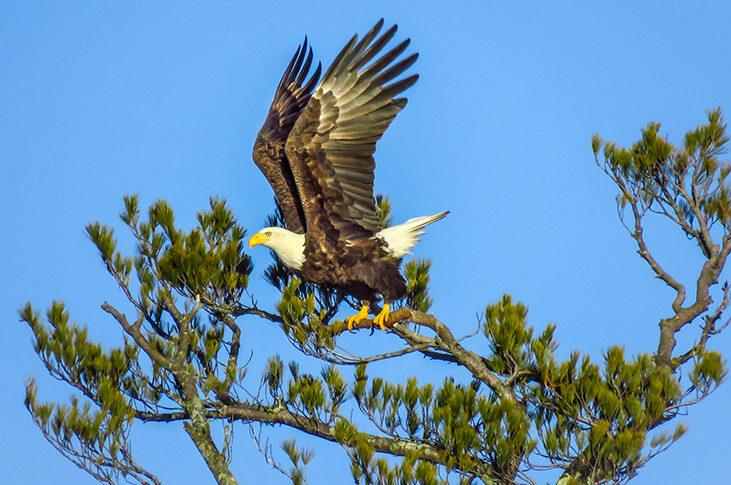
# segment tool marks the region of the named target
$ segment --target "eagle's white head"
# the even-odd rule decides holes
[[[298,270],[302,267],[305,257],[305,235],[295,233],[283,228],[277,227],[269,227],[262,229],[251,237],[249,241],[249,248],[258,245],[263,245],[273,250],[284,264],[291,269]]]

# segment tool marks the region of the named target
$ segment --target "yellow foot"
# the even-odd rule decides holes
[[[382,330],[386,330],[386,326],[388,323],[390,316],[390,304],[385,303],[383,308],[381,312],[373,319],[374,323],[378,325]]]
[[[346,321],[348,330],[353,330],[353,326],[358,323],[362,320],[367,319],[369,314],[369,310],[367,305],[363,305],[359,312],[357,314],[350,317],[346,318],[345,323]]]

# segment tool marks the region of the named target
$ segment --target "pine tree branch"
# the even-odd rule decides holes
[[[644,239],[644,229],[642,225],[642,219],[643,215],[637,207],[636,199],[630,203],[634,220],[634,231],[630,234],[635,240],[639,248],[637,252],[649,265],[655,274],[654,275],[676,291],[676,297],[672,303],[672,307],[675,312],[679,312],[686,297],[686,288],[662,268],[662,267],[655,259],[650,252]]]
[[[392,325],[398,322],[406,321],[429,328],[436,333],[436,337],[433,341],[434,348],[447,353],[455,358],[457,363],[470,371],[474,377],[485,383],[489,387],[502,399],[514,403],[519,402],[512,388],[504,383],[499,376],[490,370],[482,357],[465,349],[454,336],[449,328],[442,322],[432,315],[416,311],[403,307],[392,313],[389,321]],[[404,325],[393,325],[393,332],[406,340],[413,340],[421,337],[410,330]]]
[[[224,383],[224,387],[226,395],[230,395],[231,388],[234,383],[236,378],[238,359],[240,348],[241,330],[230,315],[221,315],[222,319],[227,326],[232,332],[231,344],[230,347],[228,360],[226,364],[226,377]]]
[[[727,257],[731,251],[731,235],[725,235],[722,241],[722,246],[719,252],[713,255],[704,263],[697,280],[696,289],[696,297],[694,303],[687,307],[680,307],[674,316],[661,320],[660,325],[661,333],[656,356],[657,362],[661,365],[672,366],[672,353],[676,344],[675,336],[683,327],[708,310],[713,300],[710,294],[710,288],[718,282],[718,278],[725,265]]]
[[[210,434],[210,425],[205,414],[196,409],[192,412],[190,421],[186,421],[183,426],[204,459],[208,467],[219,485],[235,485],[238,483],[235,479],[229,468],[228,463],[223,453],[219,452]]]
[[[411,346],[427,357],[434,359],[458,364],[466,368],[478,379],[486,384],[502,398],[517,404],[518,400],[511,387],[501,380],[497,374],[490,370],[483,357],[467,350],[459,343],[462,339],[455,338],[448,326],[432,315],[402,307],[391,313],[387,326],[391,328],[392,332],[404,340]],[[412,331],[402,322],[408,322],[429,328],[435,332],[437,338],[431,338]],[[374,324],[371,319],[363,319],[353,326],[354,330],[363,329],[371,329]],[[332,324],[333,334],[337,335],[343,332],[347,326],[341,323]]]
[[[236,485],[237,483],[230,469],[224,453],[220,452],[213,441],[210,431],[210,424],[204,408],[204,401],[199,397],[196,374],[190,372],[184,363],[175,362],[172,371],[180,382],[183,391],[182,404],[186,412],[188,420],[184,422],[184,428],[196,446],[219,485]]]
[[[206,419],[237,420],[246,423],[282,424],[299,430],[311,435],[333,442],[338,442],[335,436],[335,427],[313,417],[295,413],[280,404],[267,406],[255,405],[248,403],[239,403],[229,406],[222,406],[217,409],[206,409],[202,411],[202,416]],[[364,433],[365,441],[377,451],[397,456],[404,456],[408,453],[416,452],[421,459],[435,463],[443,463],[439,450],[428,444],[368,434]],[[190,419],[190,414],[186,412],[166,413],[151,413],[138,411],[135,416],[142,421],[157,422],[170,422]]]
[[[725,329],[731,322],[731,318],[726,320],[719,328],[715,326],[721,318],[722,314],[729,307],[731,293],[729,283],[723,284],[723,298],[721,302],[711,315],[704,317],[705,321],[701,332],[701,336],[698,342],[690,348],[687,352],[680,356],[673,359],[673,365],[676,367],[685,363],[689,360],[701,354],[706,347],[707,342],[710,337],[719,333]]]
[[[127,334],[131,336],[144,352],[157,364],[168,370],[171,370],[170,364],[165,356],[152,346],[152,345],[142,334],[140,327],[137,323],[133,325],[129,324],[125,315],[114,308],[108,302],[104,302],[101,307],[106,312],[113,316],[116,321],[120,324]]]

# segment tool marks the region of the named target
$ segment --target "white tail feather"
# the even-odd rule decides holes
[[[445,211],[434,215],[412,218],[401,224],[384,229],[379,232],[377,236],[386,242],[389,253],[396,258],[400,258],[407,254],[410,254],[410,251],[420,239],[419,236],[425,233],[422,228],[445,217],[450,211]]]

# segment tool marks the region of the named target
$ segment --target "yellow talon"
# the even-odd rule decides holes
[[[345,323],[346,321],[348,330],[353,330],[353,326],[363,320],[368,318],[369,310],[368,305],[363,305],[358,313],[350,317],[346,318]]]
[[[373,320],[376,325],[377,323],[382,330],[386,330],[386,325],[388,324],[390,316],[390,304],[385,303],[382,310]]]

